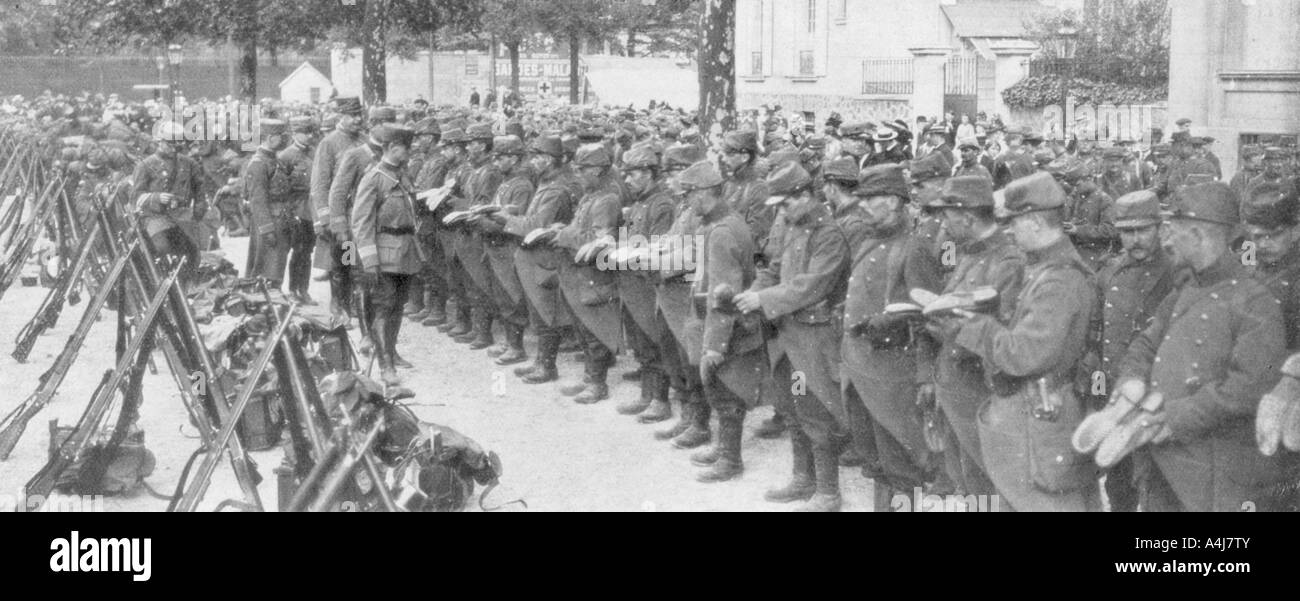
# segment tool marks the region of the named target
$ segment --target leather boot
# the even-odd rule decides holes
[[[467,308],[463,310],[458,307],[456,314],[455,319],[438,327],[439,330],[444,332],[449,336],[453,338],[467,334],[472,330],[471,312]]]
[[[430,295],[422,289],[417,295],[418,301],[414,298],[410,305],[418,310],[407,314],[407,318],[416,323],[422,323],[429,315],[433,308],[432,299]]]
[[[631,416],[640,414],[649,408],[651,404],[652,386],[651,378],[641,378],[641,382],[639,398],[626,401],[617,406],[617,414]]]
[[[811,442],[805,434],[796,428],[791,431],[791,442],[793,458],[792,479],[784,488],[769,490],[764,496],[765,500],[769,502],[783,504],[809,500],[816,493],[815,465]]]
[[[523,340],[524,334],[524,327],[518,325],[510,324],[506,326],[507,334],[506,349],[504,353],[498,356],[495,362],[498,366],[506,366],[518,364],[527,360],[528,356],[524,348]]]
[[[639,368],[632,371],[626,372],[622,375],[622,379],[626,381],[640,381],[644,374],[643,368]]]
[[[669,390],[669,379],[666,374],[659,372],[647,375],[653,379],[653,385],[651,389],[651,402],[650,407],[639,415],[638,422],[642,424],[654,424],[669,420],[672,416],[671,405],[668,400]]]
[[[674,439],[672,443],[675,448],[686,450],[695,449],[709,443],[712,439],[710,424],[711,410],[703,398],[703,393],[700,391],[698,401],[695,405],[695,410],[692,421],[687,430]]]
[[[705,449],[697,452],[691,456],[690,463],[697,467],[711,467],[718,461],[721,455],[721,451],[720,447],[721,441],[719,440]]]
[[[474,329],[476,330],[476,335],[469,343],[471,350],[482,350],[493,346],[495,341],[492,329],[493,326],[494,316],[485,310],[479,310],[476,316]]]
[[[840,449],[836,444],[826,447],[813,447],[816,487],[816,492],[805,505],[797,510],[801,512],[839,512],[842,504],[839,486],[839,461]]]
[[[383,383],[389,386],[398,386],[402,383],[396,369],[391,351],[387,347],[387,325],[385,319],[375,319],[371,326],[371,342],[375,359],[379,366]]]
[[[413,369],[416,367],[405,359],[398,353],[395,350],[391,353],[394,366],[400,369]]]
[[[847,445],[845,451],[840,455],[839,464],[843,467],[861,467],[865,465],[866,460],[856,447],[852,445]]]
[[[780,413],[776,413],[772,418],[761,423],[760,427],[756,431],[756,436],[762,439],[771,440],[780,438],[786,432],[787,428],[784,417]]]
[[[686,431],[693,422],[695,407],[692,401],[692,395],[683,393],[683,398],[680,407],[679,419],[673,426],[666,430],[655,431],[654,439],[666,441],[674,439]]]
[[[719,422],[719,437],[715,448],[718,452],[718,459],[712,466],[697,476],[697,481],[704,483],[714,483],[730,481],[738,478],[743,474],[744,468],[741,456],[741,446],[743,434],[743,427],[744,411],[739,411],[720,415]]]
[[[556,381],[559,379],[556,367],[556,360],[559,342],[558,337],[553,334],[546,334],[538,337],[537,358],[532,368],[520,376],[525,383],[532,385],[538,385]]]
[[[580,383],[561,386],[559,391],[565,396],[576,396],[584,392],[591,383],[590,378],[585,375]]]
[[[591,405],[609,399],[609,390],[607,385],[603,382],[597,382],[589,385],[580,393],[574,398],[574,402],[581,405]]]

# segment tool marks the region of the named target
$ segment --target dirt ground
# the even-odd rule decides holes
[[[610,377],[612,399],[594,406],[578,406],[558,392],[561,385],[581,379],[582,365],[572,353],[560,357],[560,383],[537,386],[523,384],[507,369],[497,368],[483,352],[472,352],[433,329],[407,323],[400,334],[399,349],[417,368],[403,371],[405,384],[419,395],[409,403],[420,418],[454,428],[499,454],[505,467],[501,485],[489,496],[488,505],[523,498],[529,507],[509,506],[506,511],[789,511],[796,506],[775,506],[762,500],[764,490],[784,484],[790,472],[790,440],[764,441],[753,436],[753,429],[773,412],[766,406],[748,416],[743,450],[746,472],[739,481],[713,485],[697,484],[689,453],[653,439],[652,432],[665,426],[644,426],[615,412],[615,404],[639,394],[638,384],[623,381],[621,374],[636,367],[630,355],[621,356]],[[107,311],[84,345],[73,370],[50,405],[34,419],[8,461],[0,462],[0,498],[12,503],[27,480],[41,468],[47,458],[48,420],[58,419],[61,424],[75,424],[104,371],[112,368],[115,316]],[[82,316],[85,304],[65,309],[57,327],[40,339],[27,364],[18,364],[10,355],[14,336],[32,316],[47,292],[45,288],[23,288],[17,282],[0,302],[0,415],[6,414],[36,389],[39,376],[50,366]],[[146,431],[146,446],[156,455],[158,466],[147,480],[157,491],[170,494],[186,461],[199,445],[160,352],[155,358],[161,373],[146,376],[140,426]],[[871,511],[872,483],[853,468],[840,470],[845,511]],[[221,464],[200,508],[208,512],[223,500],[242,498],[227,462]],[[259,490],[267,510],[277,507],[273,470],[284,454],[280,448],[253,454],[264,480]],[[104,499],[106,511],[163,511],[167,503],[142,492],[134,496]],[[236,265],[244,265],[247,239],[222,240],[227,257]],[[319,302],[328,298],[328,284],[313,282],[312,294]]]

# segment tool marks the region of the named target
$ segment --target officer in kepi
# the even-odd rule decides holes
[[[287,146],[287,123],[277,120],[261,120],[261,143],[251,160],[246,164],[242,178],[245,198],[248,202],[252,220],[253,233],[249,242],[248,272],[267,280],[271,289],[278,290],[283,280],[296,218],[296,208],[291,203],[286,169],[280,167],[276,154]]]
[[[404,171],[415,132],[408,127],[385,124],[372,131],[372,139],[382,147],[381,159],[362,178],[350,220],[352,232],[363,269],[362,282],[370,292],[373,310],[370,327],[375,357],[380,366],[382,379],[386,385],[397,386],[402,382],[396,371],[396,343],[403,316],[402,309],[414,276],[420,271],[423,259],[415,237],[416,220],[413,195]]]

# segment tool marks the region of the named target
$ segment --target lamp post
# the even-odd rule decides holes
[[[156,102],[161,99],[161,88],[165,85],[164,74],[168,64],[166,56],[159,54],[154,57],[155,64],[158,72],[157,79],[158,86],[154,91],[154,98]]]
[[[182,45],[173,43],[169,45],[167,51],[167,61],[170,67],[169,102],[174,104],[179,93],[180,87],[180,66],[183,62],[184,54]]]
[[[1074,65],[1079,31],[1072,21],[1067,19],[1063,21],[1057,32],[1061,83],[1062,123],[1061,135],[1063,144],[1068,145],[1069,114],[1068,105],[1071,81],[1074,75]]]

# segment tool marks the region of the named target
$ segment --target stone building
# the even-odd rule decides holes
[[[1025,39],[1024,23],[1036,13],[1059,10],[1060,1],[1019,0],[738,0],[736,45],[738,102],[741,109],[780,105],[783,110],[802,112],[806,123],[820,123],[834,110],[849,120],[906,120],[910,123],[917,116],[939,116],[946,110],[974,116],[978,112],[1009,115],[1000,93],[1026,75],[1026,63],[1038,46]]]
[[[1222,158],[1224,174],[1235,173],[1240,145],[1252,143],[1294,145],[1300,129],[1300,27],[1300,3],[1293,0],[1179,0],[1171,3],[1172,10],[1170,97],[1170,118],[1191,118],[1193,134],[1214,136],[1218,143],[1214,150]]]

